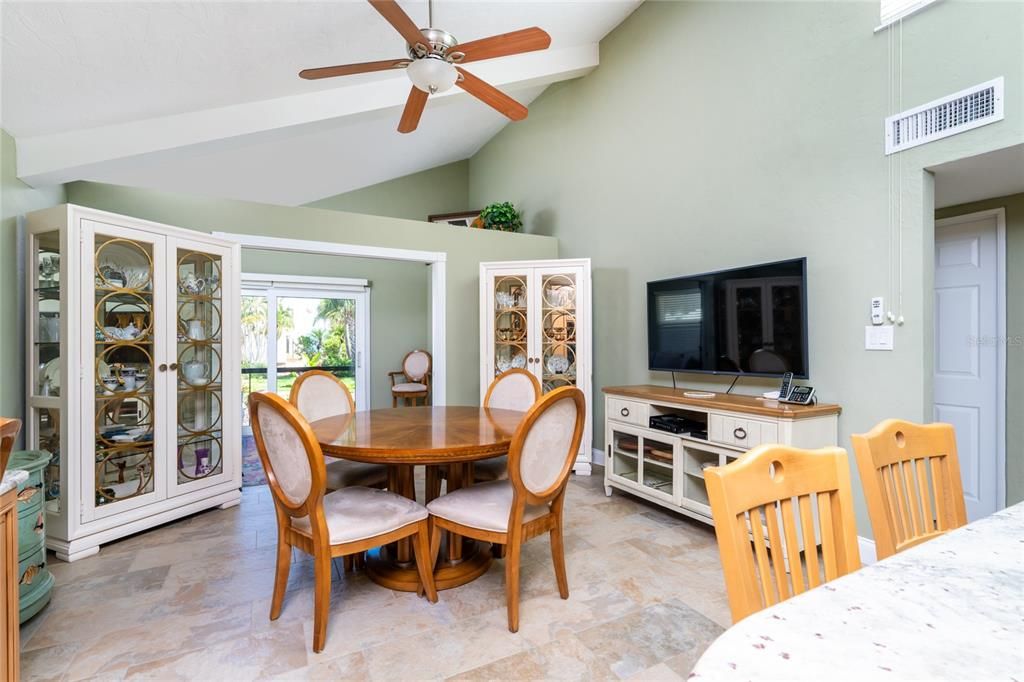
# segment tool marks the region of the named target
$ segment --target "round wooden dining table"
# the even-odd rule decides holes
[[[414,466],[446,467],[447,492],[473,484],[473,462],[507,454],[514,433],[525,413],[516,411],[472,406],[380,408],[335,416],[312,422],[311,426],[325,456],[388,465],[388,489],[415,500]],[[468,583],[486,572],[493,560],[489,545],[471,539],[448,537],[442,547],[441,559],[435,568],[435,579],[438,590],[448,589]],[[418,591],[419,581],[410,544],[405,540],[370,553],[367,559],[367,576],[382,586],[401,591]]]

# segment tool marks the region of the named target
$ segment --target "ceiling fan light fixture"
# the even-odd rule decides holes
[[[417,59],[410,63],[406,69],[407,74],[413,84],[419,89],[430,94],[436,94],[450,89],[456,82],[458,78],[458,72],[454,65],[439,57],[429,56],[424,58]]]

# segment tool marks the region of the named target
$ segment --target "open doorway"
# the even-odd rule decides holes
[[[1024,410],[1024,270],[1024,144],[1014,147],[937,166],[931,169],[935,177],[935,250],[934,419],[955,424],[968,517],[973,521],[1024,498],[1024,426],[1019,419],[1006,419]]]

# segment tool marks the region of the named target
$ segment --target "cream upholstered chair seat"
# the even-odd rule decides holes
[[[331,461],[326,466],[326,486],[328,490],[338,490],[342,488],[351,486],[382,487],[386,486],[386,470],[384,466],[346,460]]]
[[[474,480],[483,482],[507,479],[508,475],[508,456],[501,456],[475,462],[473,469]]]
[[[323,506],[330,544],[338,544],[352,542],[384,534],[429,517],[426,508],[414,501],[388,491],[356,486],[333,491],[323,497]],[[301,533],[310,534],[311,528],[309,516],[292,519],[292,527]]]
[[[402,383],[394,385],[392,390],[396,392],[421,392],[426,391],[428,387],[424,384],[420,383]]]
[[[514,492],[511,482],[507,480],[501,480],[482,483],[460,489],[436,499],[427,505],[427,510],[436,517],[443,518],[458,524],[490,531],[502,533],[507,532],[510,515],[513,503]],[[548,503],[539,505],[527,505],[524,512],[524,522],[531,521],[551,512]]]

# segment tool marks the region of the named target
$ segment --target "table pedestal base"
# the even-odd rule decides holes
[[[447,553],[443,544],[440,561],[433,572],[437,590],[446,590],[469,583],[485,573],[493,561],[490,544],[462,537],[462,559],[454,562],[446,560]],[[393,547],[382,547],[368,553],[366,567],[368,577],[374,582],[382,586],[396,591],[415,592],[420,589],[419,576],[414,562],[399,562],[394,557]]]

